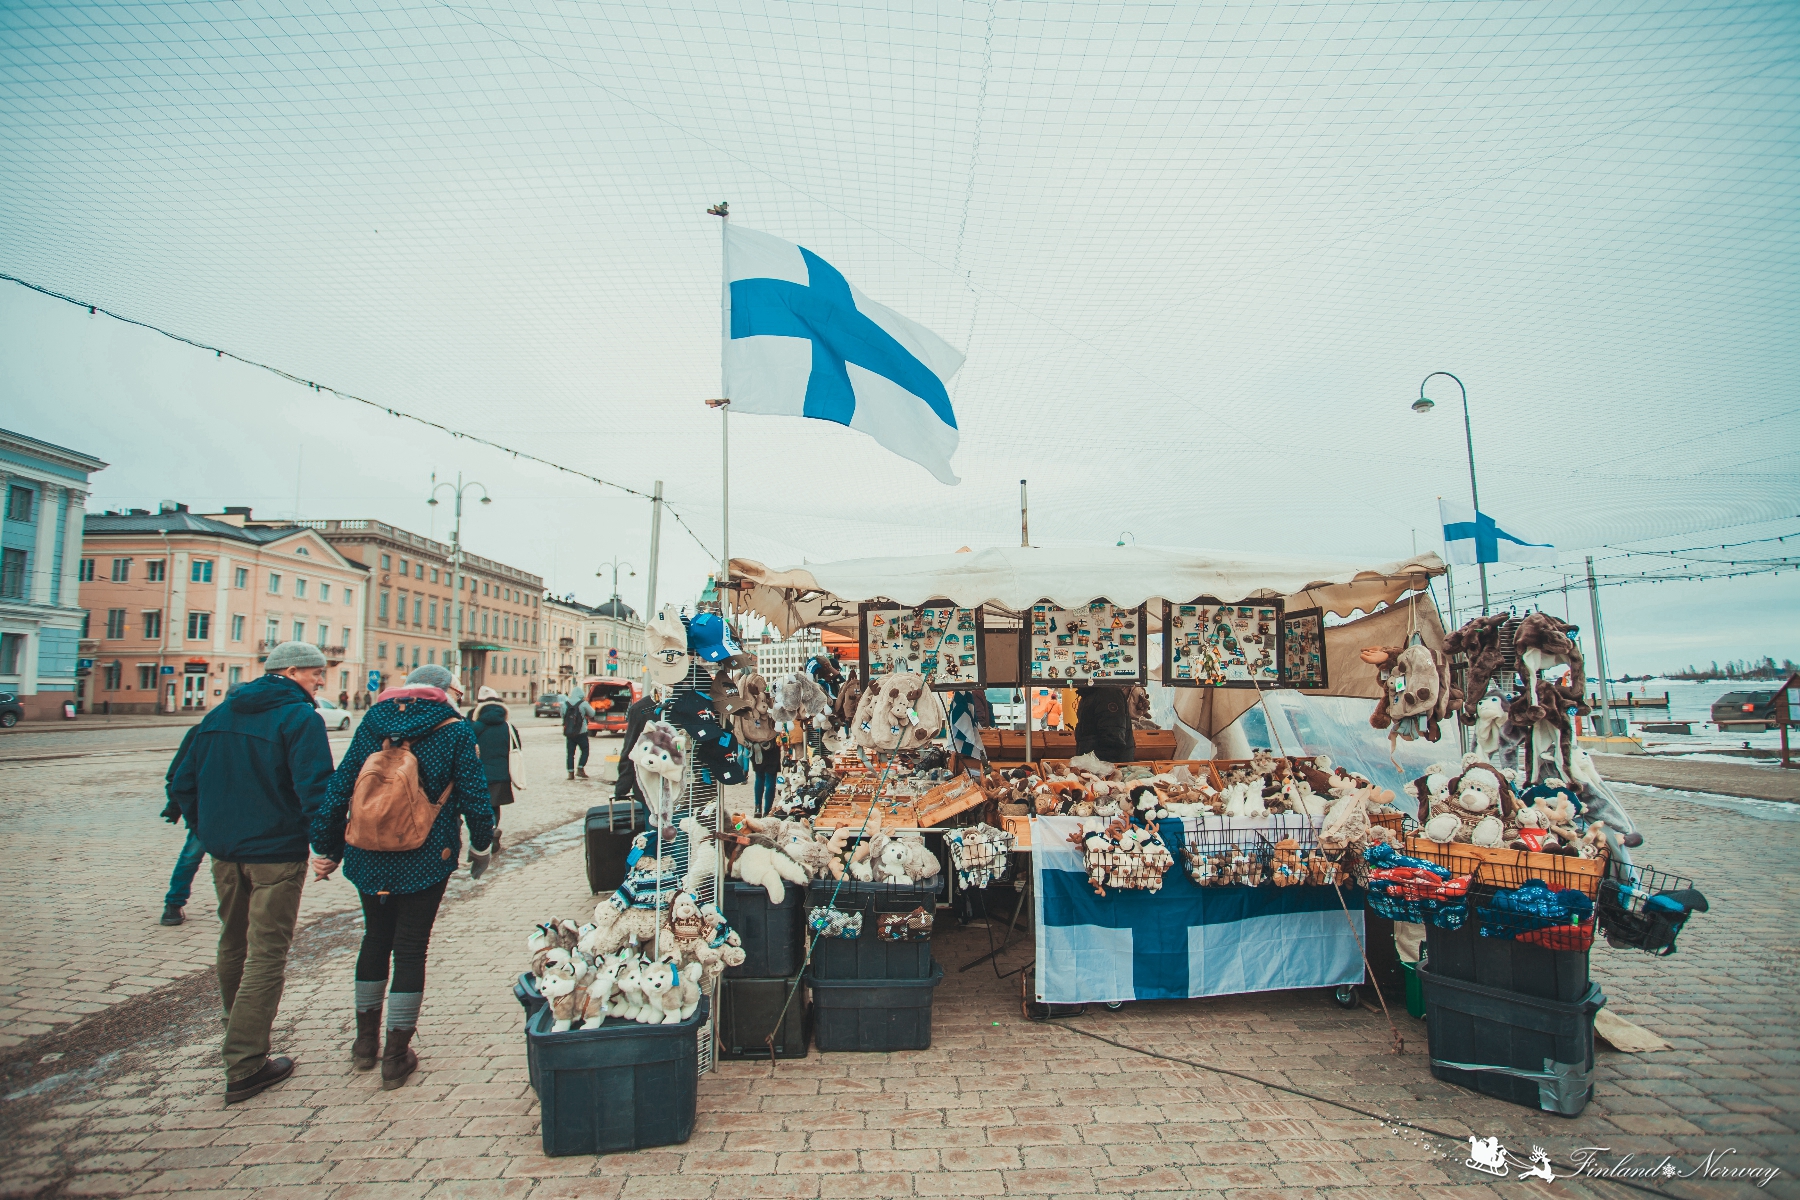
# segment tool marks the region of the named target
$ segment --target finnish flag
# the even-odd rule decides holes
[[[733,412],[802,416],[835,422],[866,433],[887,449],[923,466],[944,484],[959,483],[949,465],[960,435],[945,384],[960,367],[965,357],[930,330],[869,299],[819,256],[804,248],[758,231],[727,224],[725,232],[726,335],[723,347],[723,383]]]
[[[1473,509],[1439,499],[1447,561],[1452,564],[1516,563],[1555,564],[1557,556],[1553,545],[1528,542],[1500,528],[1492,517],[1484,513],[1475,514]]]

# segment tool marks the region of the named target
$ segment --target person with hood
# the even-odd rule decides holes
[[[220,929],[216,966],[226,1026],[222,1049],[226,1078],[226,1103],[235,1105],[286,1079],[295,1068],[291,1056],[270,1056],[271,1029],[279,1006],[305,878],[308,825],[324,807],[332,766],[329,743],[313,697],[325,685],[327,662],[319,648],[295,640],[277,645],[266,658],[264,676],[237,689],[226,701],[208,713],[182,745],[167,780],[167,794],[212,861]]]
[[[428,664],[414,670],[403,685],[381,694],[364,716],[311,824],[314,877],[325,880],[342,861],[345,875],[359,893],[366,926],[353,978],[357,1035],[350,1051],[357,1070],[373,1069],[379,1056],[384,1091],[399,1088],[418,1066],[418,1056],[410,1046],[422,1003],[429,938],[449,876],[457,870],[461,849],[460,826],[466,824],[470,838],[470,875],[478,880],[488,867],[494,820],[487,779],[473,727],[455,707],[461,695],[446,667]],[[346,842],[352,798],[365,763],[390,740],[415,756],[420,788],[439,810],[421,846],[409,851],[366,850]],[[384,994],[387,1002],[386,1047],[379,1040]]]
[[[504,806],[513,804],[515,784],[523,791],[524,781],[514,767],[522,764],[522,743],[517,729],[509,721],[509,710],[501,701],[500,694],[490,687],[484,686],[478,690],[478,704],[470,715],[494,813],[492,851],[497,854],[501,848],[501,826]]]
[[[645,727],[653,717],[659,703],[660,687],[653,686],[628,706],[626,727],[619,753],[619,764],[614,790],[614,800],[629,800],[637,797],[635,766],[630,757],[632,749]]]

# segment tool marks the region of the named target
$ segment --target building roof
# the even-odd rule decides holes
[[[141,509],[86,514],[84,522],[84,534],[153,534],[187,532],[211,535],[253,544],[267,544],[301,531],[298,525],[266,526],[243,528],[188,512],[185,505],[172,510],[155,513]]]
[[[0,441],[11,442],[15,450],[44,457],[85,473],[103,469],[110,464],[91,455],[5,429],[0,429]]]
[[[633,621],[637,620],[637,614],[632,608],[615,595],[605,602],[597,606],[592,607],[589,611],[597,616]]]

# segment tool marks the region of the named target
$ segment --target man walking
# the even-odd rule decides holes
[[[322,804],[333,767],[325,730],[313,697],[325,684],[327,662],[319,648],[295,640],[278,645],[264,662],[265,676],[240,688],[207,715],[178,754],[168,790],[211,859],[221,927],[216,963],[227,1028],[223,1045],[227,1104],[239,1103],[286,1079],[294,1071],[291,1057],[269,1055],[271,1030],[283,991],[287,955],[294,935],[308,857],[307,826]]]
[[[590,721],[595,715],[592,707],[584,698],[570,697],[563,710],[562,718],[566,749],[566,763],[569,779],[587,778],[585,767],[590,757]],[[579,766],[576,758],[579,749]]]

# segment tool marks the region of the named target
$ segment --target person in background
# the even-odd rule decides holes
[[[184,909],[191,897],[192,883],[206,850],[194,830],[190,827],[172,873],[160,922],[163,926],[178,926],[184,923]],[[165,776],[166,805],[161,815],[168,823],[177,824],[182,820],[181,810],[171,787],[177,765],[181,762],[199,726],[189,728]]]
[[[339,708],[349,712],[350,706],[350,696],[347,690],[341,690],[338,699],[338,704]]]
[[[782,761],[781,743],[777,739],[759,743],[749,743],[753,769],[755,815],[761,817],[771,813],[776,793],[776,787]]]
[[[587,700],[571,697],[564,704],[562,715],[566,752],[566,767],[569,779],[588,778],[585,767],[589,760],[591,740],[590,722],[596,714]],[[576,756],[579,749],[579,764]]]
[[[1124,688],[1104,686],[1090,686],[1081,689],[1076,723],[1075,756],[1092,752],[1107,763],[1126,763],[1135,761],[1136,753],[1129,701]]]
[[[477,705],[471,715],[482,764],[487,781],[490,801],[494,811],[492,853],[498,853],[501,848],[501,827],[504,807],[513,804],[515,783],[522,791],[524,784],[515,768],[522,757],[522,744],[518,730],[509,722],[509,711],[494,688],[483,686],[478,691]]]
[[[269,1055],[272,1027],[284,988],[286,960],[295,931],[305,874],[308,825],[323,808],[333,765],[324,724],[318,717],[314,696],[325,684],[327,663],[318,647],[293,640],[273,648],[264,663],[265,675],[241,687],[206,716],[183,743],[169,774],[168,794],[211,858],[221,926],[216,965],[226,1026],[222,1048],[228,1105],[242,1102],[291,1076],[293,1058]]]
[[[344,759],[330,779],[327,797],[310,824],[314,878],[326,880],[342,861],[345,876],[358,890],[366,926],[354,972],[355,1039],[350,1052],[357,1070],[370,1070],[380,1058],[383,1091],[399,1088],[418,1067],[418,1055],[411,1047],[421,1009],[430,936],[449,876],[459,867],[462,824],[469,832],[471,877],[479,879],[488,867],[494,822],[489,783],[473,725],[462,719],[456,703],[462,698],[447,668],[431,664],[415,669],[402,686],[381,694],[360,723]],[[370,851],[346,843],[351,803],[363,765],[389,739],[406,743],[417,759],[418,783],[429,798],[443,801],[422,845],[411,851]],[[384,993],[387,1007],[387,1045],[379,1044]]]
[[[626,728],[619,753],[619,767],[614,789],[614,799],[619,800],[631,800],[636,794],[635,768],[630,757],[631,751],[642,731],[654,715],[662,690],[659,686],[652,686],[628,707]]]

